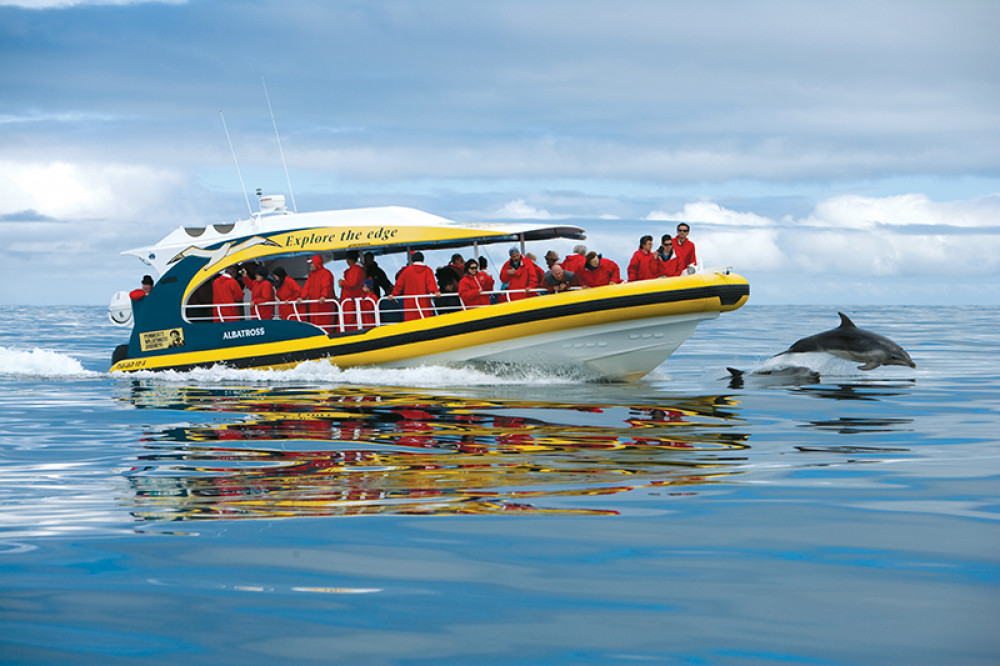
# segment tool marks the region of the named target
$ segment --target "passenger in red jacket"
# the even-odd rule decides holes
[[[278,306],[278,315],[280,319],[289,320],[304,321],[306,317],[300,317],[297,313],[305,314],[304,306],[295,304],[300,297],[301,289],[295,280],[287,276],[287,271],[283,267],[279,267],[274,270],[274,276],[276,280],[276,297],[280,302]]]
[[[510,293],[504,294],[505,300],[512,301],[523,299],[530,294],[530,289],[537,287],[539,283],[535,266],[529,258],[521,255],[517,248],[511,248],[509,252],[510,258],[502,267],[500,273],[501,280],[506,284]]]
[[[275,291],[273,285],[268,278],[268,271],[262,266],[256,269],[254,281],[251,284],[251,301],[253,305],[254,315],[255,319],[268,320],[274,318],[275,300]]]
[[[573,272],[579,277],[586,263],[587,249],[585,245],[580,244],[575,246],[572,254],[568,254],[561,262],[562,266],[565,271]]]
[[[669,234],[664,234],[661,238],[661,246],[653,253],[657,258],[660,276],[673,277],[680,275],[681,271],[673,248],[672,239]]]
[[[133,290],[129,293],[131,301],[137,301],[149,294],[153,286],[154,282],[150,275],[144,275],[141,282],[141,288]]]
[[[688,224],[683,222],[677,225],[677,235],[673,240],[673,247],[678,266],[678,274],[682,274],[689,268],[697,264],[697,261],[694,243],[688,239],[690,228]]]
[[[465,262],[460,253],[456,253],[451,256],[451,260],[448,265],[460,279],[464,274],[465,268]]]
[[[363,284],[366,279],[365,269],[359,264],[360,254],[357,250],[350,250],[345,254],[348,267],[344,272],[344,276],[339,282],[341,289],[341,306],[344,326],[345,330],[354,330],[360,328],[357,315],[359,300],[363,295]]]
[[[533,287],[541,287],[546,271],[542,269],[535,254],[530,252],[525,255],[526,260],[530,260],[530,261],[534,268],[536,279],[536,283]],[[528,295],[537,295],[537,292],[532,292]]]
[[[490,298],[488,294],[484,294],[483,282],[479,278],[479,267],[478,262],[474,259],[470,259],[465,264],[465,275],[458,284],[458,293],[463,305],[467,308],[472,308],[490,305]]]
[[[362,295],[358,300],[359,308],[361,313],[360,326],[362,329],[371,328],[376,325],[376,318],[375,313],[377,309],[377,299],[374,290],[376,285],[373,279],[365,279],[362,284]]]
[[[229,267],[216,278],[213,284],[213,300],[214,322],[236,321],[243,318],[242,307],[244,296],[243,289],[239,282],[235,279],[236,267]]]
[[[401,271],[393,290],[391,298],[400,297],[405,321],[420,319],[435,315],[429,295],[440,297],[441,295],[432,270],[423,263],[424,259],[422,252],[416,251],[411,256],[412,262]]]
[[[635,281],[653,279],[659,276],[659,266],[656,258],[652,251],[653,238],[649,235],[643,235],[640,240],[639,248],[634,254],[628,267],[628,277],[629,281]]]
[[[480,256],[478,262],[478,270],[475,276],[482,286],[482,291],[487,292],[491,292],[495,290],[495,280],[489,273],[487,269],[487,260],[485,256]],[[495,297],[492,295],[490,296],[491,302],[495,302]]]
[[[310,258],[308,263],[310,272],[303,286],[298,302],[307,301],[313,301],[309,305],[309,322],[322,328],[328,333],[332,331],[337,324],[337,318],[333,302],[336,298],[333,285],[333,274],[324,267],[322,257],[317,254]]]
[[[604,258],[592,251],[586,255],[586,263],[582,271],[576,274],[579,281],[584,287],[595,287],[621,283],[620,270],[618,266],[614,261]]]

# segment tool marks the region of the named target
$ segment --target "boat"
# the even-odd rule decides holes
[[[262,265],[272,273],[279,266],[301,283],[309,257],[320,255],[328,266],[354,250],[385,255],[469,247],[475,257],[482,246],[502,243],[525,249],[527,243],[560,239],[586,239],[585,230],[578,226],[529,223],[461,223],[411,208],[392,206],[301,213],[286,209],[283,196],[259,194],[260,210],[237,222],[199,227],[180,227],[155,244],[122,252],[145,262],[158,276],[148,295],[132,302],[127,291],[116,293],[108,310],[113,323],[132,327],[129,342],[114,349],[111,373],[192,369],[220,365],[236,368],[287,369],[308,362],[325,362],[341,368],[372,366],[393,368],[442,365],[536,367],[567,369],[596,380],[631,381],[641,378],[665,361],[694,332],[697,324],[743,306],[749,297],[749,282],[729,269],[701,270],[680,277],[630,282],[511,300],[509,292],[495,291],[490,305],[466,309],[456,297],[451,308],[438,307],[429,316],[403,321],[397,310],[415,305],[381,297],[372,322],[364,326],[360,317],[343,317],[357,305],[350,300],[332,303],[337,311],[333,326],[310,323],[307,317],[260,319],[242,303],[238,319],[217,322],[220,305],[205,300],[205,292],[219,272],[238,265]]]

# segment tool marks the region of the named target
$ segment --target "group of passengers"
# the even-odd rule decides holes
[[[662,235],[660,246],[653,251],[653,237],[647,234],[640,239],[639,248],[633,255],[628,268],[629,281],[647,280],[662,277],[676,277],[688,272],[693,272],[693,267],[696,263],[695,245],[687,238],[691,228],[685,223],[677,225],[677,236],[673,238],[668,234]]]
[[[499,302],[515,301],[543,293],[557,293],[574,288],[590,288],[623,282],[617,263],[579,244],[564,259],[551,249],[543,256],[548,270],[541,269],[533,253],[522,254],[517,247],[509,249],[509,258],[500,269],[500,291],[488,270],[485,256],[465,261],[460,253],[453,254],[450,263],[434,271],[424,263],[423,252],[410,252],[407,264],[398,271],[392,283],[371,252],[346,251],[345,258],[348,265],[338,283],[341,297],[337,299],[333,276],[318,253],[307,260],[308,273],[301,286],[280,265],[271,273],[261,264],[232,265],[212,281],[210,305],[214,322],[244,319],[244,288],[250,292],[251,318],[307,321],[330,331],[342,324],[345,331],[374,327],[382,294],[389,302],[380,314],[383,322],[420,319],[445,311],[480,307]],[[663,234],[659,247],[653,249],[653,236],[644,235],[628,266],[627,277],[630,282],[677,276],[694,271],[696,260],[694,243],[688,239],[689,224],[680,223],[675,237]],[[152,278],[144,275],[142,288],[130,293],[133,301],[145,296],[152,287]]]

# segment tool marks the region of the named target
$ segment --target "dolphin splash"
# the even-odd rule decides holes
[[[838,313],[842,323],[836,328],[798,340],[787,349],[775,356],[794,353],[823,352],[851,361],[862,363],[858,368],[863,371],[871,370],[882,365],[894,365],[916,367],[909,354],[893,341],[881,335],[858,328],[844,313]]]

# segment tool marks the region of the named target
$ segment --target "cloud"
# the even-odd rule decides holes
[[[650,212],[644,219],[654,221],[686,222],[690,224],[698,222],[745,227],[769,227],[775,224],[772,220],[752,213],[734,211],[724,208],[718,204],[710,201],[687,203],[680,212],[670,213],[659,211]]]
[[[983,228],[997,228],[1000,224],[1000,193],[966,201],[933,202],[926,194],[911,194],[883,197],[848,195],[831,198],[818,203],[812,214],[799,223],[808,226],[869,230],[881,225],[895,226],[912,225],[943,228],[952,227]]]
[[[150,208],[166,204],[165,198],[177,189],[184,180],[181,174],[137,164],[48,162],[19,162],[0,159],[0,215],[30,209],[43,216],[58,218],[96,216],[121,219],[148,213]]]
[[[45,222],[58,222],[57,219],[41,214],[36,211],[30,209],[8,213],[0,214],[0,222],[16,223]]]
[[[692,225],[692,240],[696,241],[701,266],[731,265],[743,270],[788,273],[792,281],[794,274],[871,277],[902,276],[918,277],[937,272],[945,279],[949,275],[993,275],[1000,269],[1000,194],[967,200],[936,202],[921,193],[881,197],[839,196],[819,201],[807,216],[800,218],[785,216],[780,221],[752,213],[733,210],[711,201],[691,202],[676,212],[655,211],[643,218],[647,221],[687,222]]]
[[[13,125],[35,123],[72,123],[113,122],[121,119],[110,114],[75,111],[57,112],[53,113],[34,110],[30,110],[19,114],[0,114],[0,125]]]
[[[546,210],[538,209],[526,203],[524,199],[517,199],[506,204],[499,209],[492,217],[494,219],[517,219],[550,220],[565,219],[570,216],[564,215],[554,215]]]

